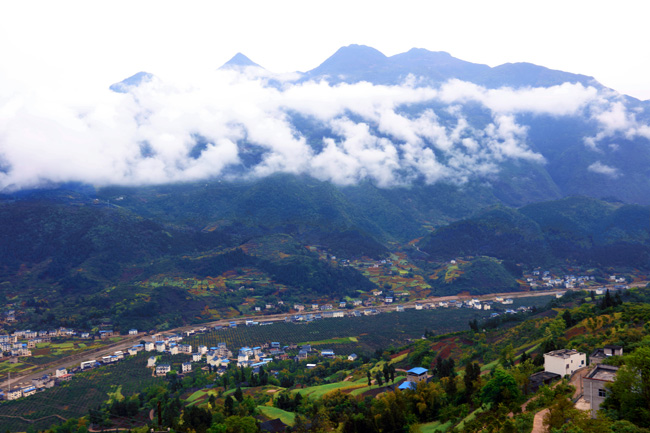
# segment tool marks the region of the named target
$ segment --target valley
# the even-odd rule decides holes
[[[0,428],[9,432],[83,433],[123,429],[136,433],[255,433],[264,432],[417,433],[449,432],[528,433],[541,429],[554,433],[647,433],[650,428],[650,187],[650,102],[617,93],[592,77],[521,62],[490,66],[419,48],[388,56],[370,46],[349,44],[306,73],[274,74],[240,53],[221,67],[181,81],[145,70],[96,92],[45,101],[11,92],[0,94],[0,267]]]

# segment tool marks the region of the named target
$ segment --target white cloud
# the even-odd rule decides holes
[[[567,116],[589,113],[601,126],[601,136],[586,138],[596,144],[604,136],[619,131],[650,137],[650,127],[639,124],[623,105],[599,95],[594,88],[573,84],[531,89],[488,89],[453,79],[439,88],[415,87],[416,80],[411,77],[400,85],[388,86],[366,83],[330,85],[326,81],[294,83],[255,67],[239,71],[213,71],[174,81],[155,78],[123,95],[103,89],[82,97],[61,92],[56,89],[33,91],[22,89],[0,92],[0,171],[0,190],[31,187],[48,182],[81,181],[97,185],[120,184],[149,184],[196,180],[222,176],[259,177],[276,172],[305,173],[346,186],[369,178],[382,187],[407,184],[418,177],[429,183],[441,181],[460,183],[497,172],[501,162],[512,159],[544,164],[543,156],[529,148],[526,127],[516,122],[518,112]],[[480,126],[465,117],[464,108],[467,103],[484,105],[487,123]],[[317,131],[297,129],[292,116],[296,113],[313,122]],[[591,166],[589,170],[613,176],[603,164]],[[199,136],[203,147],[196,147]]]
[[[618,169],[604,164],[599,161],[589,165],[588,170],[594,173],[601,174],[607,176],[611,178],[616,178],[620,176]]]
[[[528,112],[536,114],[545,114],[563,116],[578,114],[585,106],[597,98],[597,90],[593,87],[585,87],[581,84],[564,83],[546,88],[527,88],[515,89],[509,88],[487,89],[479,85],[454,79],[447,82],[440,89],[440,99],[448,104],[474,102],[479,102],[494,112],[508,114],[506,113]]]

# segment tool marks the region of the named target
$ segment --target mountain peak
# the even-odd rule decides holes
[[[154,75],[147,72],[141,71],[117,83],[112,84],[109,89],[117,93],[127,93],[132,88],[137,87],[141,84],[151,81],[154,77]]]
[[[346,77],[352,81],[357,81],[355,77],[360,76],[370,71],[376,71],[385,67],[388,59],[384,54],[374,48],[364,45],[352,44],[338,49],[335,53],[314,69],[306,73],[307,77],[327,76],[339,78]]]
[[[233,56],[230,60],[222,65],[219,69],[240,69],[244,68],[251,67],[263,68],[258,64],[249,59],[248,57],[243,54],[239,52]]]

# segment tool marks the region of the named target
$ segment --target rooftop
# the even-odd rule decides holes
[[[559,349],[561,350],[556,350],[545,354],[545,355],[564,358],[569,358],[574,355],[580,354],[582,354],[574,349]]]
[[[419,375],[425,374],[429,371],[427,369],[420,367],[416,367],[407,371],[408,374],[412,374]]]
[[[587,378],[590,379],[613,382],[615,379],[618,368],[619,367],[600,364],[598,364],[594,370],[588,374]]]
[[[401,390],[412,389],[410,390],[415,390],[417,386],[414,382],[406,381],[401,384],[400,384],[398,388]]]

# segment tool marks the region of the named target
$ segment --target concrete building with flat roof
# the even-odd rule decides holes
[[[607,384],[614,382],[619,367],[601,364],[597,364],[593,370],[582,379],[583,392],[584,400],[590,404],[592,418],[596,418],[597,412],[607,396]]]
[[[561,349],[544,354],[544,371],[558,374],[563,377],[566,375],[572,375],[577,370],[586,366],[586,353],[578,352],[574,349]]]

